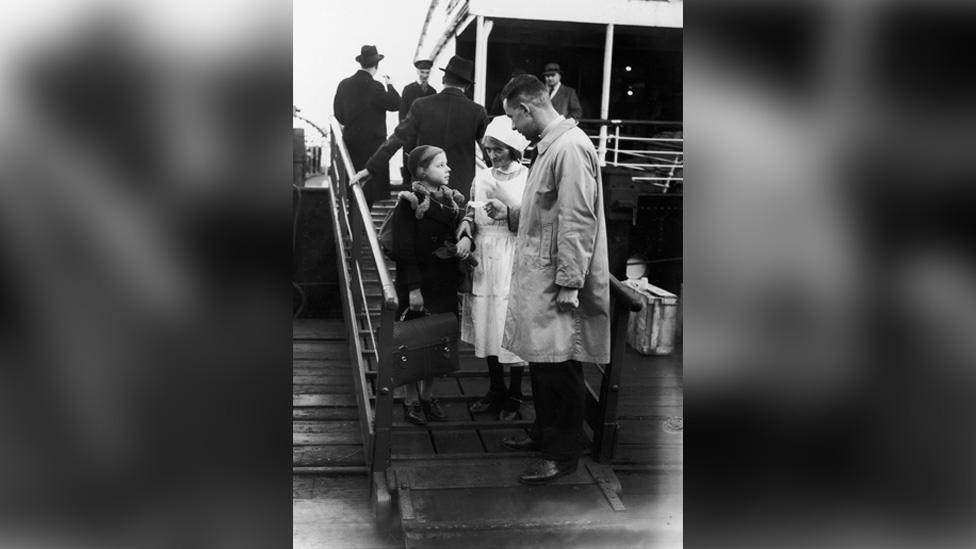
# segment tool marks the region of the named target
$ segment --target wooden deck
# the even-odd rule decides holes
[[[310,474],[297,474],[294,480],[294,547],[404,547],[400,531],[377,531],[373,519],[365,470],[345,330],[342,320],[297,320],[294,325],[293,465]],[[676,547],[681,545],[682,443],[682,381],[680,357],[645,357],[628,348],[623,372],[618,412],[620,424],[612,464],[622,486],[621,499],[634,519],[630,527],[645,546]],[[473,356],[469,348],[462,350],[462,376],[438,381],[436,393],[444,402],[452,422],[425,429],[404,423],[402,406],[395,407],[396,430],[393,451],[395,455],[470,456],[474,454],[498,452],[501,438],[519,431],[519,425],[476,429],[464,424],[473,420],[466,403],[485,393],[487,380],[478,374],[484,371],[484,361]],[[523,407],[521,422],[532,421],[531,398]],[[458,496],[451,503],[462,505],[480,505]],[[514,486],[507,488],[516,497],[519,491],[532,488]],[[528,394],[529,384],[526,378],[523,388]],[[598,374],[590,370],[588,380]]]

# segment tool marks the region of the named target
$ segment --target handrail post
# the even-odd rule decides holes
[[[620,136],[620,135],[620,123],[615,124],[614,152],[614,166],[618,165],[619,161]]]
[[[387,304],[383,303],[378,341],[379,361],[377,366],[376,389],[376,403],[374,411],[374,423],[375,441],[373,449],[373,471],[382,471],[389,467],[391,455],[392,435],[392,413],[394,400],[393,369],[393,325],[396,311]]]

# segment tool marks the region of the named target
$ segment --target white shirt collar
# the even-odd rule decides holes
[[[554,96],[558,91],[561,85],[561,82],[556,84],[553,88],[550,93],[550,98],[554,97]]]

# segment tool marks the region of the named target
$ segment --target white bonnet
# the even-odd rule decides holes
[[[502,115],[492,119],[485,132],[485,137],[491,137],[512,148],[521,154],[530,143],[522,134],[512,129],[512,121],[508,116]]]

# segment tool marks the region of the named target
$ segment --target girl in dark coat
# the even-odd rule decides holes
[[[419,312],[425,310],[433,314],[448,312],[458,314],[459,267],[454,248],[455,232],[465,212],[466,199],[461,193],[448,187],[451,169],[447,164],[446,152],[437,147],[424,145],[414,149],[408,157],[408,168],[415,179],[410,190],[399,193],[393,217],[393,255],[396,262],[396,288],[400,305],[398,316],[408,309]],[[424,424],[428,421],[447,421],[446,416],[432,395],[433,379],[419,381],[419,390],[412,384],[405,385],[406,420],[416,424]]]

